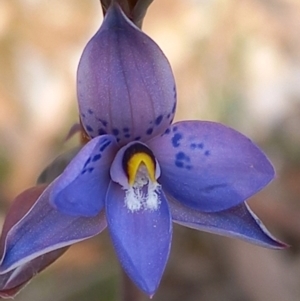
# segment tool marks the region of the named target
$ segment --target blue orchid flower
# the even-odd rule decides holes
[[[5,297],[13,295],[33,277],[65,252],[68,246],[99,234],[108,227],[115,250],[123,268],[135,284],[151,297],[157,290],[170,253],[173,222],[192,228],[241,239],[266,247],[278,249],[286,246],[270,235],[261,222],[251,211],[245,201],[268,184],[274,178],[274,169],[262,151],[246,137],[234,130],[218,123],[205,121],[183,121],[172,124],[176,106],[176,90],[173,74],[167,59],[157,45],[125,16],[118,5],[114,4],[108,10],[103,23],[99,30],[86,46],[80,61],[78,71],[78,97],[81,123],[90,140],[76,155],[61,174],[49,185],[37,186],[26,191],[17,198],[7,216],[0,241],[1,262],[0,269],[0,294]]]

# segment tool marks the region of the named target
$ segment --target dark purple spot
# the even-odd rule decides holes
[[[176,109],[176,102],[175,102],[172,109],[172,113],[174,114]]]
[[[125,133],[129,132],[129,128],[125,127],[124,129],[123,127],[123,132]]]
[[[164,115],[162,115],[158,116],[155,120],[155,123],[157,126],[162,122],[163,116]]]
[[[175,100],[177,96],[177,94],[176,87],[174,85],[173,90]]]
[[[171,114],[170,112],[167,116],[167,119],[169,119],[171,115]]]
[[[147,135],[151,135],[153,132],[153,128],[148,128],[150,129],[147,129],[146,133]]]
[[[167,128],[164,134],[169,134],[171,132],[170,128]]]
[[[137,137],[133,139],[135,140],[140,140],[141,138],[141,136],[137,136]]]
[[[87,125],[86,128],[87,131],[89,132],[93,132],[93,128],[91,126]]]
[[[197,147],[200,149],[203,149],[204,145],[203,143],[199,143],[198,145],[197,143]]]
[[[89,157],[85,163],[83,168],[86,168],[87,166],[91,161],[91,157]]]
[[[86,170],[90,173],[95,169],[92,167],[90,168],[89,168]]]
[[[90,109],[88,109],[88,113],[91,114],[93,114],[93,111]]]
[[[176,154],[176,160],[180,161],[184,161],[183,160],[188,162],[190,161],[190,157],[188,156],[183,152],[180,152]]]
[[[126,138],[130,138],[130,134],[125,134],[124,137]]]
[[[210,155],[210,151],[206,150],[204,153],[205,156],[209,156]]]
[[[179,143],[182,138],[182,135],[179,133],[177,133],[173,136],[172,141],[172,145],[175,147],[179,147],[180,145],[180,143]]]
[[[116,141],[118,142],[122,139],[119,138],[117,138]]]
[[[191,170],[192,168],[192,166],[191,165],[187,165],[184,167],[188,170]]]
[[[84,119],[86,116],[83,112],[81,115]]]
[[[98,134],[101,135],[107,134],[107,133],[104,129],[100,128],[102,129],[99,129]]]
[[[107,142],[108,141],[110,140],[106,138],[104,138],[103,140],[102,138],[102,142],[101,140],[100,146]]]
[[[173,127],[173,132],[176,132],[178,129],[178,127],[176,126]]]
[[[222,183],[220,184],[210,185],[205,187],[203,190],[205,193],[210,193],[217,189],[223,188],[227,187],[227,184],[226,183]]]
[[[112,130],[113,135],[117,136],[119,134],[119,130],[115,128],[113,129]]]
[[[88,171],[85,169],[84,170],[83,169],[81,173],[82,175],[86,173]]]
[[[111,142],[110,141],[106,141],[108,142],[103,143],[99,149],[101,153],[102,152],[109,146]]]
[[[184,163],[181,161],[175,161],[175,165],[180,168],[183,168],[184,167]]]
[[[185,158],[185,154],[182,152],[180,152],[176,154],[176,159],[179,160],[183,160]]]
[[[194,150],[195,149],[197,148],[197,144],[193,143],[191,143],[190,146],[190,148]]]
[[[92,160],[93,162],[97,161],[101,158],[101,154],[98,154],[94,156]]]
[[[106,127],[108,123],[107,121],[103,120],[98,118],[99,122],[100,121],[104,127]]]

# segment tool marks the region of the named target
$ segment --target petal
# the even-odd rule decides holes
[[[100,212],[104,205],[105,197],[108,185],[110,180],[109,171],[111,163],[117,150],[117,145],[114,136],[107,135],[103,135],[92,140],[82,148],[82,149],[78,154],[71,162],[53,186],[51,190],[50,199],[51,204],[61,212],[73,216],[95,216]]]
[[[36,258],[50,252],[70,245],[96,235],[102,231],[106,226],[106,221],[103,212],[99,213],[96,217],[91,218],[81,217],[74,217],[63,214],[52,207],[49,203],[49,195],[52,188],[52,183],[41,195],[36,202],[26,214],[13,226],[6,233],[4,245],[5,246],[0,268],[0,274],[4,274],[35,259]]]
[[[136,285],[143,291],[151,296],[156,291],[162,276],[170,252],[172,231],[172,225],[168,205],[162,190],[160,195],[161,201],[159,209],[155,210],[141,210],[132,212],[128,210],[124,203],[125,194],[118,184],[111,182],[108,192],[106,206],[107,222],[115,249],[123,268]]]
[[[18,293],[20,289],[26,285],[31,278],[40,272],[62,255],[68,248],[66,247],[49,253],[39,257],[7,273],[0,276],[0,297],[5,298],[12,297]],[[0,242],[0,252],[2,257],[6,247],[6,238],[9,231],[29,210],[33,204],[43,192],[47,185],[42,185],[31,188],[22,193],[16,198],[6,216],[2,231]]]
[[[223,211],[210,213],[201,212],[187,207],[182,204],[171,197],[168,198],[173,221],[184,226],[195,229],[221,235],[229,237],[238,238],[267,248],[280,249],[287,247],[287,245],[281,242],[272,236],[259,219],[250,209],[246,203],[243,203],[229,209]]]
[[[161,176],[159,180],[163,187],[164,191],[186,205],[198,210],[208,212],[221,211],[237,205],[263,188],[274,178],[274,170],[270,162],[261,150],[246,137],[234,130],[218,123],[201,121],[187,121],[174,124],[161,136],[155,138],[147,143],[155,155],[161,167]]]
[[[35,276],[55,261],[67,251],[68,247],[66,247],[48,253],[38,257],[14,269],[7,273],[0,275],[0,298],[9,298],[13,297]]]
[[[30,188],[18,195],[13,202],[6,215],[2,230],[0,241],[0,254],[3,254],[5,247],[5,242],[7,234],[11,228],[21,220],[27,213],[36,201],[44,191],[47,187],[47,184],[44,184]]]
[[[138,29],[134,24],[130,22],[117,5],[112,5],[107,12],[103,23],[100,29],[87,45],[82,55],[78,69],[77,92],[82,123],[87,133],[92,137],[107,133],[115,135],[122,146],[132,140],[146,140],[163,132],[173,119],[176,105],[176,91],[173,74],[168,61],[155,42]]]

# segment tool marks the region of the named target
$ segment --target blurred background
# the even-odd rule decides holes
[[[300,1],[295,0],[155,0],[148,10],[143,29],[159,44],[169,59],[176,77],[179,103],[176,119],[202,119],[222,122],[247,135],[264,149],[276,167],[277,177],[274,182],[248,202],[252,208],[274,234],[291,245],[290,249],[283,251],[268,250],[242,242],[175,226],[172,252],[160,288],[152,300],[185,301],[215,300],[246,301],[298,301],[300,297],[300,18]],[[76,85],[76,69],[83,47],[98,28],[102,20],[102,12],[98,0],[0,0],[0,225],[10,203],[17,194],[35,184],[37,176],[50,161],[64,151],[78,144],[78,136],[64,142],[69,129],[77,120]],[[62,258],[40,275],[16,297],[16,301],[36,301],[119,300],[120,268],[114,254],[107,232],[100,236],[72,247]]]

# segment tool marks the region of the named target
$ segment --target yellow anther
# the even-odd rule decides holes
[[[147,170],[150,180],[154,183],[156,182],[155,175],[155,163],[151,157],[146,153],[142,152],[137,152],[131,156],[127,163],[127,170],[129,185],[131,186],[135,183],[136,176],[141,164],[144,164]]]

